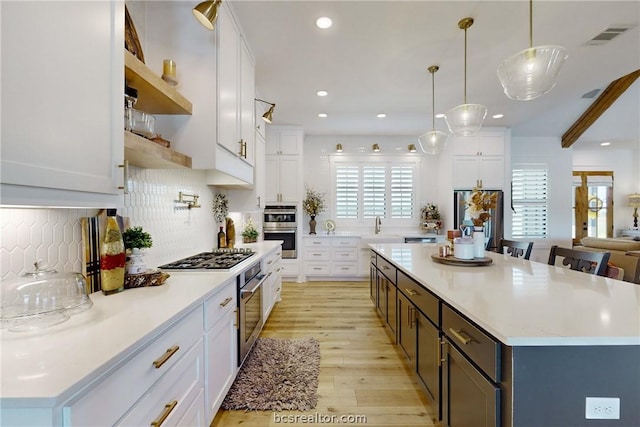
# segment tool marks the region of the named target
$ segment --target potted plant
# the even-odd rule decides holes
[[[316,234],[315,229],[316,223],[315,216],[319,214],[325,210],[324,194],[323,194],[308,187],[306,189],[306,196],[304,200],[302,205],[304,212],[308,214],[311,218],[309,223],[310,227],[310,234]]]
[[[253,218],[249,218],[246,223],[243,230],[242,234],[243,238],[243,243],[251,243],[256,242],[259,234],[252,219]]]
[[[125,248],[127,250],[126,265],[126,270],[128,274],[135,274],[144,273],[146,270],[146,265],[143,259],[143,255],[141,249],[152,247],[153,242],[151,235],[147,232],[145,232],[141,226],[129,227],[122,235]]]

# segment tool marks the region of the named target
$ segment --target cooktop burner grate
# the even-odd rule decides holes
[[[229,269],[255,254],[247,249],[239,248],[237,249],[228,249],[216,250],[212,252],[204,252],[173,262],[159,266],[160,269],[171,270],[187,270],[210,269]]]

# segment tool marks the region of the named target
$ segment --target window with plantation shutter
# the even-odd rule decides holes
[[[548,210],[548,169],[546,164],[518,164],[513,166],[512,175],[512,203],[514,211],[512,222],[512,238],[547,238]]]
[[[339,163],[335,167],[335,184],[336,218],[345,219],[359,219],[379,217],[389,219],[412,219],[415,210],[414,206],[415,182],[415,165],[394,165],[378,163],[348,165]]]

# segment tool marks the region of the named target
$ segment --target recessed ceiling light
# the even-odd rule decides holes
[[[332,25],[332,21],[330,18],[326,17],[322,17],[317,19],[316,24],[318,28],[325,29],[330,28]]]
[[[611,142],[603,142],[599,145],[604,146],[610,146],[611,144]]]
[[[505,116],[502,114],[494,114],[496,115],[491,116],[495,119],[503,118]]]
[[[328,95],[328,92],[324,90],[318,90],[317,92],[317,96],[323,97]]]
[[[325,118],[327,117],[327,114],[325,113],[320,113],[319,112],[318,117]]]
[[[376,117],[381,118],[385,118],[386,116],[386,114],[382,113],[376,115],[378,116]]]
[[[437,114],[434,116],[437,118],[444,118],[445,116],[445,114],[441,113]]]

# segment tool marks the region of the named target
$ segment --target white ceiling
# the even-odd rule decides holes
[[[558,84],[550,93],[528,102],[510,100],[504,95],[496,74],[497,64],[512,54],[529,46],[529,2],[525,0],[499,1],[272,1],[230,1],[256,60],[256,83],[259,97],[277,104],[273,124],[302,125],[308,135],[419,135],[431,129],[432,117],[431,75],[426,70],[431,65],[441,66],[435,77],[436,114],[463,103],[464,71],[464,31],[458,28],[457,22],[468,15],[476,21],[468,31],[467,82],[468,103],[480,103],[489,107],[485,126],[509,126],[514,136],[561,136],[595,99],[581,99],[582,95],[594,89],[604,89],[611,81],[640,68],[640,1],[534,1],[533,45],[558,44],[568,49],[569,57],[561,72]],[[640,85],[637,81],[580,139],[576,146],[610,140],[619,145],[639,143]],[[609,25],[634,25],[631,29],[604,45],[594,46],[585,44]],[[322,15],[334,20],[329,30],[319,30],[314,23]],[[436,119],[436,128],[446,130],[444,119]],[[322,88],[330,94],[322,99],[314,94]],[[505,114],[503,119],[490,118],[495,113]],[[375,118],[377,113],[387,113],[386,119]],[[326,113],[329,117],[319,118],[318,113]]]

